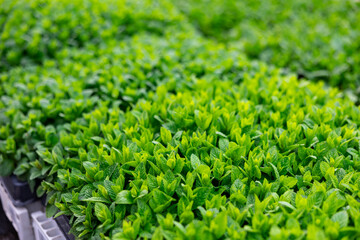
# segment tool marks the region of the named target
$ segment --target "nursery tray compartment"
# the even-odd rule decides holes
[[[58,225],[60,229],[63,233],[66,239],[69,240],[75,240],[75,236],[73,234],[69,234],[71,227],[69,223],[69,218],[67,216],[63,215],[59,216],[60,217],[55,218],[55,220]]]
[[[2,177],[1,180],[3,182],[3,186],[5,187],[14,206],[19,207],[21,207],[33,202],[37,199],[35,193],[32,193],[29,185],[27,182],[21,181],[14,175],[12,175],[7,177]]]

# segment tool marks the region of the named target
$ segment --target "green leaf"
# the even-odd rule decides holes
[[[280,176],[278,171],[275,165],[270,162],[269,163],[273,169],[276,179],[279,179]]]
[[[229,146],[229,140],[226,138],[220,138],[219,141],[219,146],[220,150],[226,152],[226,151]]]
[[[134,199],[131,195],[131,192],[128,190],[124,190],[120,192],[119,192],[116,197],[115,203],[118,204],[132,204],[134,203]]]
[[[191,157],[191,165],[194,170],[199,166],[201,165],[201,162],[198,157],[194,154],[192,154]]]
[[[89,197],[91,198],[84,199],[81,201],[90,202],[97,202],[106,203],[110,203],[110,201],[103,197]]]
[[[57,207],[53,205],[47,204],[46,207],[46,217],[49,218],[53,217],[56,213],[57,213],[58,209]]]
[[[224,235],[227,230],[227,216],[226,212],[221,212],[212,220],[210,224],[210,228],[215,235],[217,239]]]
[[[347,226],[348,225],[349,217],[347,211],[341,211],[336,213],[331,217],[332,222],[333,221],[339,223],[340,227],[342,228]]]
[[[95,203],[95,209],[94,207],[95,215],[101,223],[102,222],[106,222],[104,221],[108,220],[112,221],[112,215],[110,211],[107,206],[101,203]]]
[[[282,206],[289,208],[293,210],[297,210],[296,209],[294,206],[287,202],[281,201],[279,201],[279,204]]]
[[[160,129],[160,133],[161,139],[163,143],[167,144],[171,141],[172,137],[171,133],[168,129],[161,127]]]

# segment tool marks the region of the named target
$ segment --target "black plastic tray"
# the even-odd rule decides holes
[[[15,207],[21,207],[33,202],[36,198],[36,194],[32,192],[27,182],[21,181],[14,175],[6,177],[1,177],[1,181],[2,181],[4,186],[9,194],[9,196],[12,202]]]
[[[18,240],[17,232],[16,231],[13,227],[11,222],[8,219],[3,209],[2,204],[0,199],[0,239],[6,240],[7,239]]]
[[[60,217],[55,218],[55,220],[58,225],[60,229],[63,233],[64,234],[66,239],[69,240],[75,240],[75,236],[73,234],[69,234],[71,227],[69,223],[69,218],[67,216],[63,215],[59,216]]]
[[[7,218],[2,206],[1,199],[0,202],[0,235],[3,235],[8,234],[9,230],[10,232],[11,224]]]

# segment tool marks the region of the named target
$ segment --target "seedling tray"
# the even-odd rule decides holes
[[[47,218],[44,212],[38,211],[31,214],[32,221],[34,233],[35,235],[35,240],[64,240],[66,239],[63,233],[60,229],[56,222],[51,218]]]
[[[69,234],[71,227],[69,223],[69,218],[67,216],[63,215],[59,216],[60,217],[55,218],[55,220],[58,225],[60,229],[63,233],[66,239],[69,240],[75,240],[75,236],[73,234]]]
[[[3,209],[1,202],[1,199],[0,201],[0,235],[2,235],[7,234],[10,230],[11,226],[11,222],[8,220],[6,215]]]
[[[21,181],[14,175],[6,177],[2,177],[1,180],[9,195],[9,197],[15,207],[21,207],[29,204],[33,202],[37,199],[35,193],[32,193],[28,183],[23,181]]]

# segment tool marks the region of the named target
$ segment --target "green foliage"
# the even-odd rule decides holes
[[[221,46],[202,39],[193,32],[184,33],[171,30],[165,30],[161,37],[156,34],[140,33],[119,42],[108,43],[98,48],[92,47],[83,49],[73,48],[65,48],[57,52],[53,59],[46,59],[42,66],[30,65],[21,68],[15,67],[6,72],[0,73],[0,91],[2,95],[0,117],[2,125],[0,139],[1,167],[1,175],[7,175],[13,172],[21,178],[32,181],[45,176],[49,177],[59,169],[47,164],[62,163],[52,152],[54,147],[59,145],[60,133],[63,129],[77,128],[75,122],[81,122],[83,114],[87,113],[98,107],[117,107],[125,111],[133,106],[138,100],[152,95],[154,91],[175,91],[192,87],[195,77],[203,77],[211,81],[216,78],[227,79],[231,77],[235,83],[242,80],[242,74],[246,71],[252,74],[260,67],[255,64],[251,64],[240,55]],[[98,134],[101,130],[94,118],[90,125],[91,134]],[[78,135],[78,140],[81,145],[87,137]],[[187,39],[190,34],[193,38]],[[157,90],[159,85],[164,86]]]
[[[358,22],[360,21],[359,2],[351,0],[312,0],[308,1],[296,0],[273,0],[269,1],[253,0],[246,1],[228,0],[202,0],[196,1],[187,0],[183,1],[173,1],[197,28],[206,36],[235,45],[249,57],[255,59],[259,59],[297,73],[300,77],[304,77],[308,79],[323,80],[334,86],[357,89],[360,85],[360,60],[358,52],[360,45],[360,31]]]
[[[1,55],[0,92],[0,175],[16,174],[20,178],[28,180],[39,196],[46,194],[46,210],[49,217],[65,214],[71,217],[72,233],[84,239],[360,239],[360,148],[359,141],[360,109],[345,93],[321,83],[312,83],[262,62],[250,61],[245,56],[261,59],[309,73],[324,68],[328,70],[344,59],[356,62],[356,56],[350,54],[356,46],[356,30],[347,32],[357,15],[351,11],[344,17],[344,11],[357,7],[356,3],[329,1],[334,18],[325,23],[320,20],[329,13],[324,3],[289,1],[281,2],[283,8],[291,7],[298,10],[297,15],[290,10],[266,17],[280,5],[272,1],[251,3],[230,1],[171,2],[166,0],[112,1],[11,1],[3,0],[0,7]],[[304,29],[306,35],[308,29],[299,23],[303,22],[325,24],[323,29],[315,28],[314,36],[308,36],[315,41],[325,31],[330,33],[319,40],[319,61],[304,53],[313,47],[314,42],[301,40],[295,30]],[[355,83],[357,70],[329,75],[329,81],[336,85],[339,79],[346,81],[343,86]],[[275,47],[279,38],[284,46],[295,47],[302,43],[299,53],[304,54],[303,62],[295,62],[288,57],[299,57],[286,47],[284,51]],[[343,52],[347,41],[353,44],[335,62],[319,65],[315,62],[329,59],[328,54]],[[188,24],[187,19],[195,23],[206,36],[216,37],[227,44],[203,38]],[[333,42],[339,49],[326,51],[321,42]],[[283,29],[289,30],[286,39],[281,41]],[[313,15],[306,16],[309,7],[314,7]],[[330,31],[334,26],[342,26],[338,32]],[[258,38],[258,31],[264,32],[264,38]],[[269,28],[273,23],[280,27]],[[267,40],[273,43],[269,48]],[[204,10],[212,14],[202,14]]]
[[[211,239],[280,238],[316,238],[320,236],[331,239],[346,238],[355,239],[360,233],[357,228],[359,217],[359,153],[358,108],[335,89],[326,89],[322,85],[298,81],[293,77],[283,77],[277,72],[264,69],[253,76],[245,76],[242,83],[235,85],[230,81],[209,81],[197,79],[193,88],[176,93],[159,91],[147,100],[140,100],[132,110],[124,112],[118,109],[100,108],[85,116],[79,127],[65,130],[61,136],[64,162],[56,178],[61,187],[60,191],[49,183],[42,183],[48,194],[49,204],[55,204],[63,214],[74,215],[78,208],[84,209],[81,215],[74,217],[73,232],[86,237],[106,236],[115,239],[155,238],[176,239],[201,239],[205,236]],[[106,224],[99,218],[96,207],[99,202],[104,216],[107,208],[112,209],[111,222]],[[94,118],[102,131],[93,135],[90,126]],[[78,135],[89,136],[81,147],[75,143]],[[199,120],[200,115],[208,117]],[[81,197],[86,191],[87,197]],[[70,164],[73,160],[77,165]]]
[[[21,64],[26,65],[33,62],[40,63],[47,57],[54,57],[58,51],[70,46],[79,48],[91,45],[99,46],[118,39],[122,39],[139,32],[150,32],[161,35],[164,29],[171,26],[178,28],[184,27],[183,18],[176,8],[168,0],[158,0],[154,1],[144,0],[137,1],[123,0],[119,1],[111,0],[100,1],[96,0],[32,0],[28,1],[18,0],[2,0],[0,4],[0,34],[1,41],[0,45],[1,69]]]

